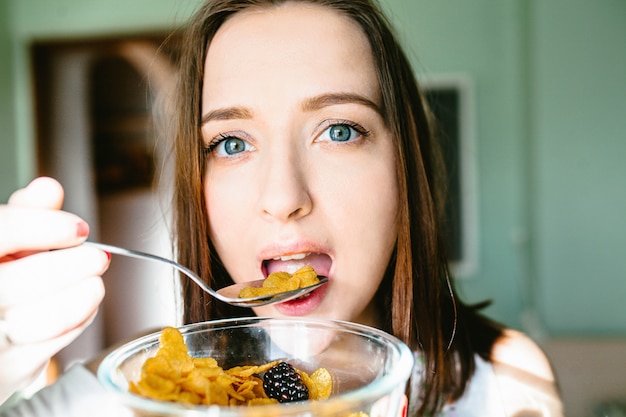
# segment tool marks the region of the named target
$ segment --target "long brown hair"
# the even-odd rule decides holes
[[[450,276],[442,232],[442,218],[445,190],[445,176],[439,143],[433,131],[433,121],[409,62],[378,5],[373,0],[208,0],[196,13],[186,30],[180,62],[180,78],[178,88],[176,146],[175,206],[176,248],[179,261],[196,271],[212,286],[219,287],[232,282],[211,244],[202,185],[205,162],[200,127],[203,71],[207,48],[222,23],[234,13],[252,7],[270,7],[293,1],[303,1],[328,7],[353,19],[368,37],[374,58],[382,94],[383,116],[397,142],[397,175],[400,194],[397,245],[376,298],[385,313],[383,328],[423,354],[425,372],[420,398],[412,398],[413,407],[420,414],[434,413],[446,402],[461,397],[474,370],[476,353],[488,360],[493,343],[500,335],[500,327],[476,313],[480,306],[466,306],[456,295]],[[194,322],[225,317],[252,315],[251,311],[231,307],[212,299],[187,280],[183,279],[183,294],[185,305],[184,322]]]

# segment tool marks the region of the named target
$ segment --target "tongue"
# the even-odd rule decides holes
[[[268,260],[265,265],[268,275],[275,272],[282,271],[293,273],[302,266],[308,265],[314,268],[317,274],[327,276],[330,270],[332,262],[329,256],[324,254],[312,254],[302,259],[285,261],[277,260]]]

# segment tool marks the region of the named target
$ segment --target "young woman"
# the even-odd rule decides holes
[[[406,58],[378,7],[369,0],[208,0],[191,21],[183,44],[176,124],[176,248],[179,260],[193,269],[214,287],[261,278],[276,270],[293,270],[306,263],[331,281],[306,298],[250,311],[233,308],[210,298],[195,285],[184,280],[185,322],[255,314],[322,317],[359,322],[378,327],[396,335],[424,357],[422,386],[412,386],[408,394],[411,415],[561,415],[561,409],[550,364],[536,345],[525,336],[492,322],[478,313],[480,306],[466,306],[455,293],[443,245],[441,219],[445,179],[431,117]],[[70,240],[63,241],[60,231],[46,243],[32,235],[7,241],[1,254],[16,254],[19,250],[72,246],[84,238],[84,224]],[[95,277],[90,308],[65,323],[65,329],[79,328],[100,300],[102,283]],[[0,212],[0,222],[7,222],[10,216],[42,216],[16,207],[15,201]],[[89,275],[83,267],[77,276],[100,275],[109,260],[92,260]],[[0,285],[9,279],[9,269],[19,261],[8,261],[0,266]],[[58,252],[76,256],[78,247]],[[6,342],[7,351],[16,350],[16,344]]]
[[[363,322],[393,333],[425,356],[426,379],[420,411],[431,413],[461,398],[471,384],[479,362],[500,361],[553,382],[549,365],[539,350],[525,337],[504,329],[479,315],[476,308],[464,305],[454,294],[442,241],[441,220],[444,179],[438,145],[427,108],[419,92],[412,69],[380,11],[370,1],[214,1],[202,8],[192,22],[184,46],[179,128],[177,142],[178,170],[177,174],[178,248],[181,260],[203,273],[204,278],[218,286],[262,277],[272,271],[312,264],[319,273],[330,276],[330,283],[306,299],[254,311],[260,315],[310,315]],[[193,284],[185,285],[186,318],[188,322],[245,314],[210,299]]]

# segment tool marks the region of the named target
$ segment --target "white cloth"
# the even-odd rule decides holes
[[[105,390],[94,375],[82,365],[74,365],[53,384],[39,391],[29,399],[20,402],[11,408],[0,410],[0,417],[82,417],[86,416],[101,417],[131,417],[132,413],[120,406],[113,395]]]
[[[523,371],[509,366],[487,362],[477,356],[475,373],[464,395],[456,402],[445,407],[439,417],[562,417],[563,413],[561,401],[555,384],[528,374]]]

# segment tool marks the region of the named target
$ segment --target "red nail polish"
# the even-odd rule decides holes
[[[88,236],[89,234],[89,225],[85,222],[80,220],[77,224],[77,237],[83,238]]]
[[[111,259],[111,253],[107,251],[104,251],[104,252],[106,255],[109,262]]]

